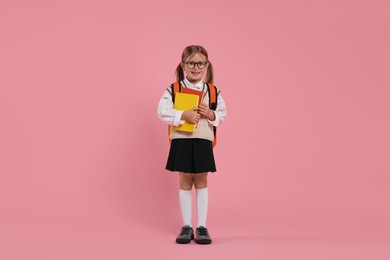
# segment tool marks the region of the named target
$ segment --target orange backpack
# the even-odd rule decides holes
[[[218,96],[217,88],[211,83],[207,83],[207,91],[209,98],[209,106],[211,110],[215,111],[217,107],[217,94]],[[181,86],[179,82],[175,82],[169,87],[171,88],[172,100],[173,104],[175,101],[175,94],[179,92],[180,94],[181,90]],[[214,147],[215,146],[217,141],[216,128],[217,127],[213,126],[214,135],[214,139],[212,143],[212,147]],[[169,124],[168,127],[168,136],[169,140],[172,134],[171,126]]]

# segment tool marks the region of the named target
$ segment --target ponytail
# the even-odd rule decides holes
[[[213,83],[214,78],[213,67],[211,62],[209,60],[208,63],[208,67],[206,75],[206,77],[205,81],[208,83]]]
[[[180,81],[179,82],[183,80],[184,80],[184,74],[183,69],[181,65],[181,64],[180,62],[176,69],[175,73],[176,81]]]

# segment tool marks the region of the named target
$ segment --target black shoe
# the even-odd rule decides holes
[[[183,244],[187,244],[191,242],[194,238],[194,235],[193,228],[187,225],[183,226],[180,233],[176,239],[176,243]]]
[[[196,243],[201,244],[211,244],[212,240],[208,232],[207,228],[206,228],[202,226],[198,226],[200,227],[196,228]]]

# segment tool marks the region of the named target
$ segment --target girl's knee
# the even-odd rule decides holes
[[[194,183],[194,179],[192,174],[186,173],[180,173],[180,188],[183,189],[187,190],[191,190]]]
[[[207,183],[194,183],[195,189],[200,189],[207,188]]]
[[[207,186],[207,173],[202,173],[200,174],[195,174],[194,177],[194,185],[196,189],[200,189],[208,187]]]

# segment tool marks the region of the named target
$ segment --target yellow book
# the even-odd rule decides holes
[[[176,93],[175,98],[174,109],[179,110],[188,110],[193,108],[198,107],[199,96],[198,95],[182,93]],[[191,133],[195,131],[196,124],[193,124],[186,121],[185,123],[177,127],[174,126],[171,128],[175,131],[180,131],[189,132]]]

